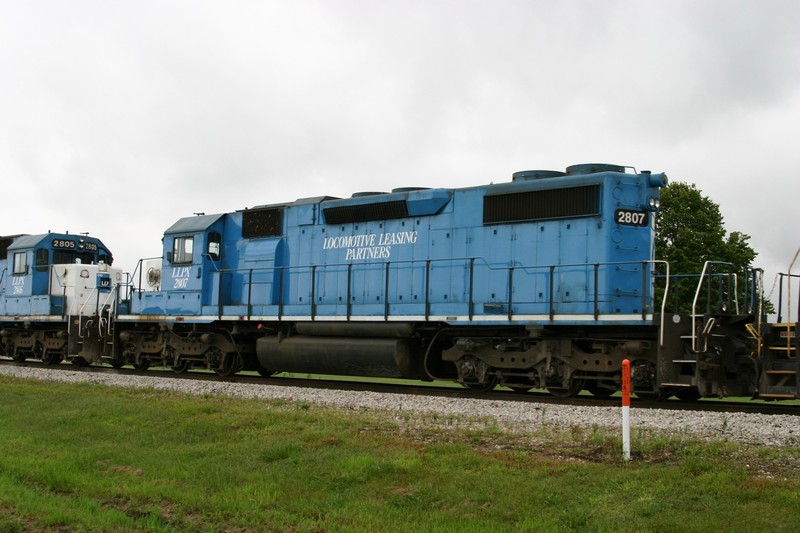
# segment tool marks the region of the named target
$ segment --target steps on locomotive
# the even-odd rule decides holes
[[[798,396],[798,377],[800,373],[796,360],[785,365],[780,365],[776,362],[773,368],[764,371],[763,382],[763,391],[758,396],[762,398],[779,399],[796,399]]]
[[[772,352],[775,352],[776,357],[784,356],[789,359],[796,359],[798,351],[797,347],[796,330],[796,323],[778,323],[772,325],[770,339],[768,342],[772,343],[766,348]]]
[[[763,392],[758,397],[769,399],[796,399],[800,390],[800,360],[798,360],[798,350],[796,334],[796,323],[779,323],[771,325],[770,329],[765,338],[765,368],[762,383]]]

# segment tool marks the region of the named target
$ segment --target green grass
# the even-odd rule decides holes
[[[600,428],[560,432],[548,427],[536,434],[508,434],[490,420],[455,420],[450,417],[405,415],[395,418],[379,412],[331,410],[307,403],[188,396],[151,390],[110,388],[91,384],[70,385],[0,378],[0,531],[552,531],[575,530],[614,531],[794,531],[800,521],[800,449],[752,448],[729,442],[702,443],[634,432],[634,462],[621,463],[619,437]]]

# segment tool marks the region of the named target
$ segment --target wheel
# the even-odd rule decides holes
[[[234,375],[242,369],[243,363],[241,356],[237,353],[230,352],[232,353],[226,353],[221,359],[219,366],[213,370],[221,377],[228,377]]]
[[[657,402],[664,400],[666,397],[664,393],[658,392],[640,392],[636,391],[634,393],[639,400],[646,403]]]
[[[12,360],[17,363],[21,363],[25,362],[26,358],[26,354],[23,352],[16,349],[13,343],[9,342],[8,347],[8,352]]]
[[[187,372],[190,366],[191,362],[188,360],[181,360],[175,365],[171,365],[170,367],[172,371],[179,374]]]
[[[55,352],[45,351],[41,358],[43,364],[48,365],[54,365],[59,363],[62,361],[62,357],[59,353]]]
[[[528,392],[535,387],[536,384],[530,379],[520,378],[512,380],[504,380],[500,385],[507,387],[517,394],[524,394]]]
[[[133,365],[134,369],[141,371],[147,370],[150,366],[150,362],[146,360],[142,360],[138,362],[135,362]]]
[[[263,377],[269,377],[273,376],[277,372],[265,369],[259,365],[257,369],[257,372]]]
[[[70,362],[75,366],[81,367],[85,367],[90,366],[90,364],[87,360],[82,357],[79,356],[77,357],[72,358]]]
[[[493,390],[497,385],[498,381],[496,377],[492,376],[487,376],[487,381],[485,384],[475,383],[462,383],[462,385],[471,391],[476,392],[487,392]]]
[[[125,363],[123,362],[125,361],[113,360],[110,363],[113,368],[118,369],[123,367]]]
[[[548,392],[552,395],[556,397],[562,398],[566,398],[575,396],[582,390],[584,381],[581,379],[571,379],[568,387],[547,387]]]
[[[594,396],[598,398],[607,398],[611,396],[616,390],[609,388],[600,386],[599,382],[595,381],[591,381],[587,383],[585,388]]]
[[[34,345],[32,352],[34,358],[42,360],[44,363],[44,358],[45,350],[44,345],[40,342],[36,341]]]
[[[674,393],[674,394],[679,400],[689,402],[697,401],[702,397],[697,387],[687,387],[685,388],[681,388]]]

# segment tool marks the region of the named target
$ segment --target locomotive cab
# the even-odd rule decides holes
[[[119,317],[120,324],[114,357],[116,364],[131,364],[140,370],[153,365],[166,365],[179,373],[194,367],[212,369],[221,375],[230,375],[244,368],[252,368],[254,359],[247,354],[251,351],[240,339],[238,334],[216,324],[221,312],[218,303],[221,294],[231,292],[231,277],[225,276],[230,258],[239,256],[234,237],[228,236],[234,242],[226,247],[226,230],[236,229],[228,214],[216,214],[182,218],[165,231],[163,241],[163,255],[160,261],[141,260],[139,268],[141,275],[140,286],[148,288],[138,290],[131,300],[131,315]]]
[[[94,359],[103,349],[103,339],[110,334],[110,318],[116,310],[119,300],[118,289],[122,282],[122,270],[110,267],[113,257],[100,240],[84,235],[77,235],[48,233],[0,238],[0,265],[2,272],[0,282],[0,320],[2,324],[2,353],[20,362],[30,357],[52,364],[69,357],[81,363]]]
[[[74,285],[65,284],[68,271],[77,269],[80,264],[87,272],[91,271],[91,278],[96,281],[101,269],[109,281],[107,287],[111,287],[109,269],[114,257],[99,240],[87,236],[51,233],[40,235],[24,235],[2,238],[7,244],[3,246],[2,267],[2,295],[0,311],[1,315],[42,316],[63,315],[69,313],[72,307],[75,312],[83,303],[73,302],[70,297],[74,295]],[[89,275],[85,273],[83,279],[88,279]]]
[[[163,241],[163,255],[160,261],[142,262],[140,270],[145,278],[139,283],[144,289],[153,288],[156,283],[159,290],[148,290],[141,292],[132,300],[132,312],[150,315],[195,316],[202,314],[202,306],[208,303],[215,274],[223,268],[222,245],[222,238],[224,230],[224,215],[218,214],[182,218],[165,231]]]

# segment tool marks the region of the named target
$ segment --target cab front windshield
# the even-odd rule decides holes
[[[91,252],[87,252],[67,251],[57,250],[53,252],[53,264],[90,264],[95,263],[95,254]]]

